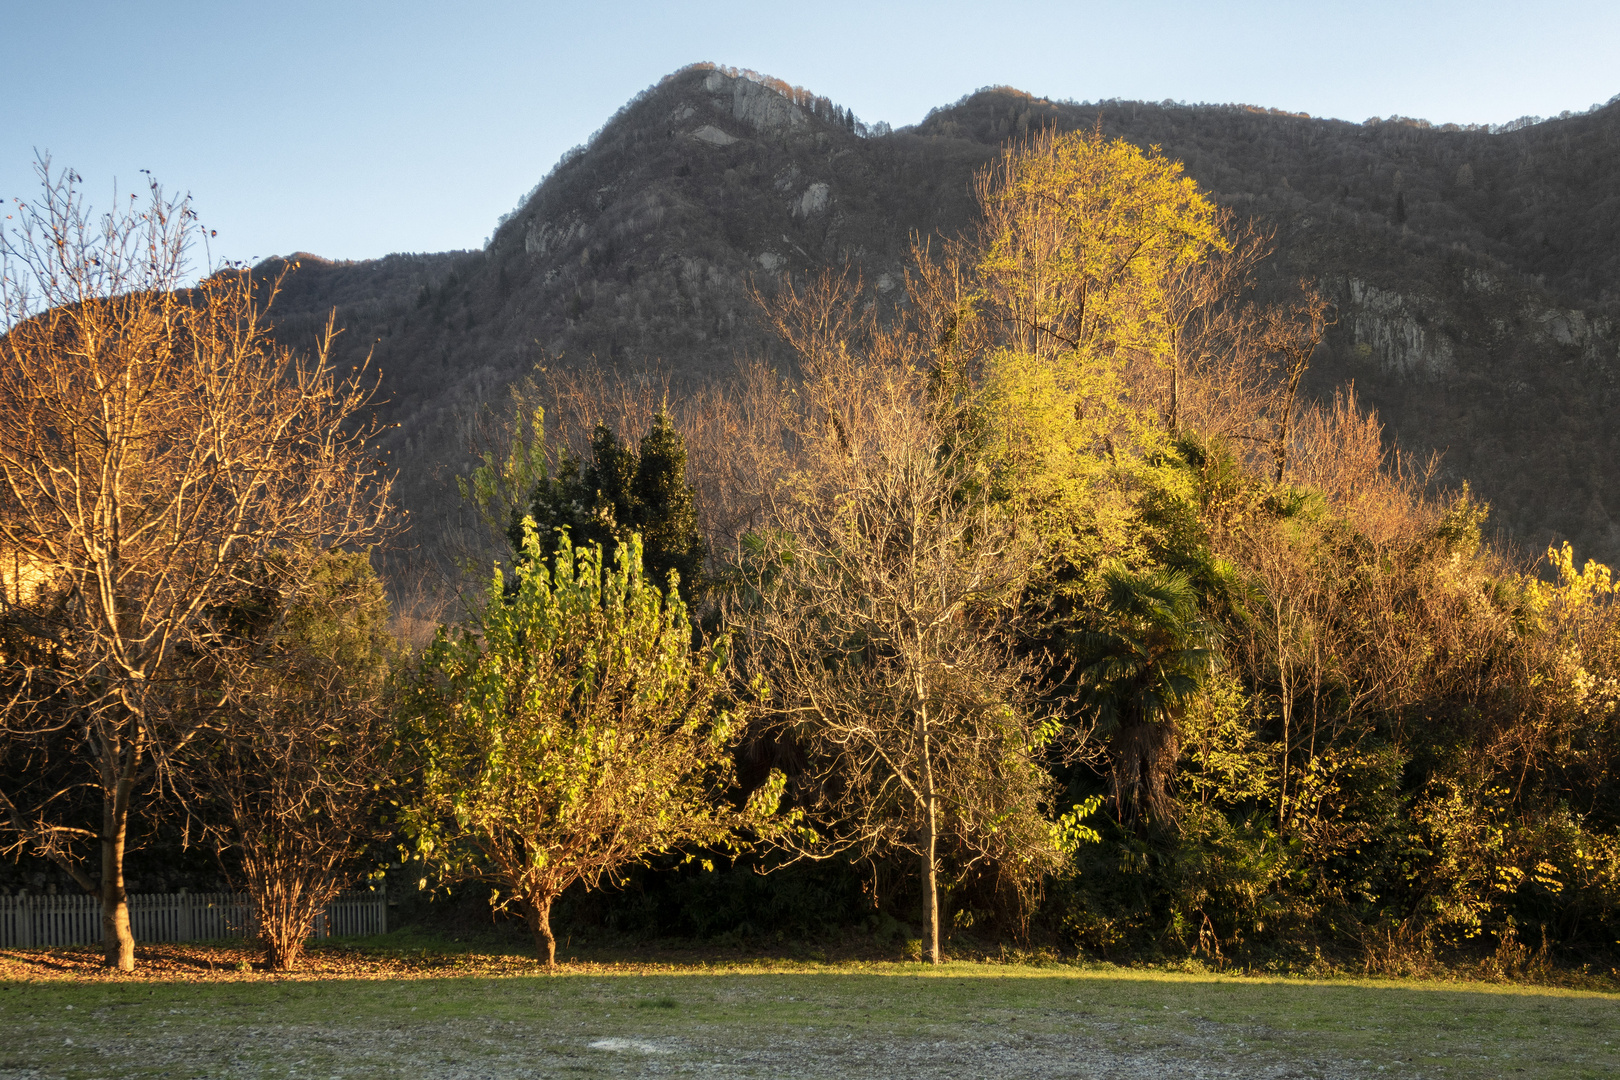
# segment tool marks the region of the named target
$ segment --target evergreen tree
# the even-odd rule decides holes
[[[639,514],[634,527],[643,534],[648,569],[657,581],[665,581],[671,569],[678,572],[686,600],[700,591],[706,547],[698,528],[695,491],[687,482],[687,453],[683,437],[675,428],[667,412],[660,411],[651,430],[641,441],[632,492]]]
[[[599,544],[610,557],[633,532],[643,536],[644,564],[651,579],[664,588],[672,571],[678,574],[678,592],[688,605],[702,594],[702,570],[707,548],[698,530],[695,492],[686,479],[687,454],[684,441],[667,412],[661,411],[637,450],[624,446],[613,430],[599,423],[592,436],[590,462],[584,465],[566,458],[553,476],[544,477],[535,485],[529,511],[537,524],[542,555],[549,561],[559,548],[561,532],[566,531],[576,548]],[[507,535],[523,559],[522,523],[514,520]]]
[[[1218,634],[1199,610],[1199,595],[1186,575],[1177,570],[1157,569],[1139,574],[1117,564],[1104,570],[1098,629],[1078,635],[1076,653],[1081,661],[1082,699],[1096,711],[1100,733],[1108,742],[1111,790],[1121,820],[1145,816],[1166,822],[1175,816],[1171,787],[1180,745],[1178,720],[1216,665]]]

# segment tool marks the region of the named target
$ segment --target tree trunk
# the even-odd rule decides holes
[[[1274,467],[1274,483],[1280,485],[1285,475],[1289,449],[1288,444],[1290,427],[1300,381],[1308,365],[1309,358],[1321,336],[1318,330],[1308,347],[1287,350],[1291,359],[1283,406],[1277,426],[1273,449]]]
[[[265,952],[267,966],[274,971],[292,971],[298,965],[304,944],[315,928],[314,922],[320,915],[298,882],[262,880],[248,885],[258,913],[258,935]]]
[[[555,969],[556,963],[555,954],[556,950],[554,935],[550,926],[550,910],[554,898],[549,895],[537,900],[531,899],[527,905],[528,922],[535,942],[537,956],[542,956],[546,961],[548,969]]]
[[[927,708],[920,674],[917,678],[919,741],[922,751],[922,778],[924,822],[924,839],[922,861],[923,913],[927,936],[924,950],[930,964],[941,964],[937,869],[938,817],[932,770],[932,759]]]
[[[123,867],[130,797],[133,784],[128,778],[118,778],[110,798],[104,800],[103,825],[101,840],[101,887],[102,921],[106,966],[130,973],[135,967],[134,942],[124,886]]]
[[[1179,411],[1179,357],[1172,351],[1169,420],[1170,433],[1174,437],[1180,437]]]
[[[1288,831],[1289,817],[1288,791],[1289,787],[1292,743],[1291,720],[1293,708],[1291,683],[1285,682],[1281,698],[1282,740],[1282,749],[1278,796],[1278,828],[1280,834],[1286,835]]]
[[[939,911],[936,852],[937,836],[936,819],[932,800],[930,800],[925,851],[923,859],[924,919],[927,929],[926,953],[929,963],[938,965],[942,962],[940,947]]]

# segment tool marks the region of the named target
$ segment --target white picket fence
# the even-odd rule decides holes
[[[173,942],[247,937],[251,929],[251,911],[247,894],[176,894],[129,895],[128,902],[132,932],[137,942]],[[0,896],[0,948],[37,948],[98,943],[102,940],[100,897],[86,895]],[[384,891],[344,891],[317,917],[313,938],[387,933],[387,905]]]

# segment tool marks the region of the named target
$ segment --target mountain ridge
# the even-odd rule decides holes
[[[1276,291],[1308,277],[1338,305],[1340,319],[1314,360],[1306,391],[1319,397],[1352,380],[1406,452],[1442,451],[1440,482],[1471,485],[1493,505],[1500,534],[1528,551],[1569,538],[1585,557],[1620,558],[1620,482],[1601,467],[1620,453],[1620,430],[1608,418],[1620,398],[1616,344],[1620,313],[1620,103],[1514,130],[1488,131],[1397,120],[1361,125],[1250,107],[1108,102],[1075,106],[1000,87],[977,91],[903,129],[869,128],[827,99],[750,72],[701,64],[676,72],[625,105],[585,147],[570,152],[496,228],[483,251],[398,256],[347,265],[309,259],[287,279],[276,317],[284,340],[304,346],[336,306],[344,361],[372,346],[384,374],[392,456],[402,464],[401,500],[422,524],[422,541],[456,510],[448,473],[463,468],[468,411],[538,365],[605,366],[628,373],[658,364],[679,382],[723,380],[736,353],[775,354],[747,296],[781,275],[850,262],[883,292],[897,288],[912,238],[964,230],[973,219],[969,180],[1006,143],[1041,127],[1091,128],[1165,151],[1222,204],[1274,231],[1276,250],[1259,285]]]

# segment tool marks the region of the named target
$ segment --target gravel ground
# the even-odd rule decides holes
[[[1197,1078],[1345,1078],[1390,1075],[1370,1062],[1329,1061],[1309,1054],[1233,1053],[1222,1046],[1225,1034],[1161,1037],[1155,1045],[1132,1049],[1113,1047],[1107,1031],[1022,1035],[992,1029],[950,1035],[864,1037],[848,1031],[780,1033],[766,1041],[747,1038],[748,1033],[706,1026],[681,1035],[605,1034],[597,1030],[567,1037],[543,1025],[491,1024],[472,1031],[465,1025],[438,1025],[370,1030],[330,1026],[221,1027],[168,1034],[162,1030],[116,1039],[88,1052],[91,1059],[74,1068],[0,1068],[0,1078],[146,1074],[179,1077],[344,1077],[407,1076],[448,1080],[487,1080],[540,1077],[621,1077],[682,1075],[857,1080],[909,1077],[990,1078],[1011,1077],[1193,1080]],[[95,1057],[109,1066],[103,1074],[96,1067]]]

